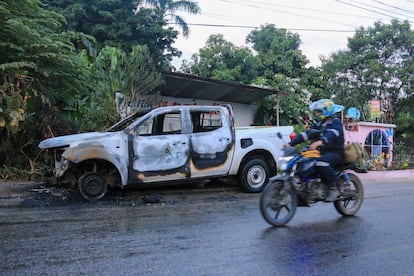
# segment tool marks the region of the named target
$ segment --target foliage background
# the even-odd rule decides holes
[[[156,0],[49,0],[41,1],[35,0],[17,1],[0,1],[0,106],[0,169],[14,167],[28,169],[34,173],[39,155],[38,142],[45,138],[69,133],[103,129],[117,121],[119,116],[115,109],[115,93],[121,93],[130,103],[146,95],[156,104],[159,96],[158,87],[164,83],[159,72],[177,69],[171,65],[172,58],[181,56],[181,52],[172,46],[178,34],[189,35],[188,24],[175,13],[180,10],[194,14],[201,13],[197,3],[192,1]],[[354,36],[348,39],[348,47],[324,59],[321,67],[312,67],[300,48],[301,41],[299,35],[267,23],[245,37],[249,47],[238,47],[224,39],[220,33],[211,35],[203,48],[193,55],[190,61],[184,61],[179,71],[209,78],[265,87],[281,92],[277,98],[273,95],[256,102],[258,109],[255,119],[255,124],[276,124],[275,112],[276,102],[280,102],[280,125],[293,124],[298,129],[303,128],[305,118],[310,116],[308,108],[310,102],[322,98],[332,98],[347,108],[356,107],[362,111],[362,120],[369,120],[368,100],[379,99],[382,103],[384,114],[378,121],[395,123],[397,127],[395,140],[397,144],[412,145],[414,137],[413,117],[414,35],[409,22],[393,20],[390,24],[376,23],[371,27],[358,29]],[[172,28],[170,23],[177,23],[178,29]]]

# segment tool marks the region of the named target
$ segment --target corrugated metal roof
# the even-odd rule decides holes
[[[202,99],[207,100],[227,102],[232,102],[249,104],[268,95],[280,93],[277,91],[268,89],[245,85],[233,82],[215,80],[197,76],[174,72],[165,72],[163,75],[165,81],[165,85],[161,89],[161,95],[179,98]]]

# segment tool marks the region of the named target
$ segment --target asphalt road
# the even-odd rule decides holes
[[[214,185],[142,190],[113,191],[100,202],[84,202],[76,193],[59,190],[41,190],[39,186],[28,192],[20,205],[0,208],[0,275],[323,275],[413,275],[414,271],[414,183],[410,180],[387,180],[376,180],[365,184],[365,202],[356,217],[342,218],[330,203],[319,203],[309,208],[299,208],[295,216],[286,227],[272,228],[262,219],[258,206],[259,195],[242,193],[235,186]],[[145,203],[143,199],[158,199],[157,203]]]

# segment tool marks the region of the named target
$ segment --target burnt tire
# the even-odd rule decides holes
[[[104,179],[100,174],[91,172],[93,173],[87,173],[80,177],[78,181],[78,189],[81,195],[87,200],[97,200],[101,198],[106,194],[108,187],[108,186]]]
[[[243,190],[247,192],[256,193],[261,192],[266,185],[268,181],[269,177],[269,167],[266,162],[260,159],[252,159],[244,164],[242,169],[240,175],[239,174],[240,185]]]

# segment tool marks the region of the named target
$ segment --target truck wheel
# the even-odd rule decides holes
[[[102,176],[97,173],[87,173],[85,174],[79,178],[78,183],[78,187],[79,191],[84,198],[88,200],[97,200],[101,198],[106,194],[108,187],[108,186]]]
[[[269,168],[266,162],[260,159],[252,159],[245,164],[240,174],[240,184],[242,189],[247,192],[261,192],[265,186],[268,181],[269,175]]]

